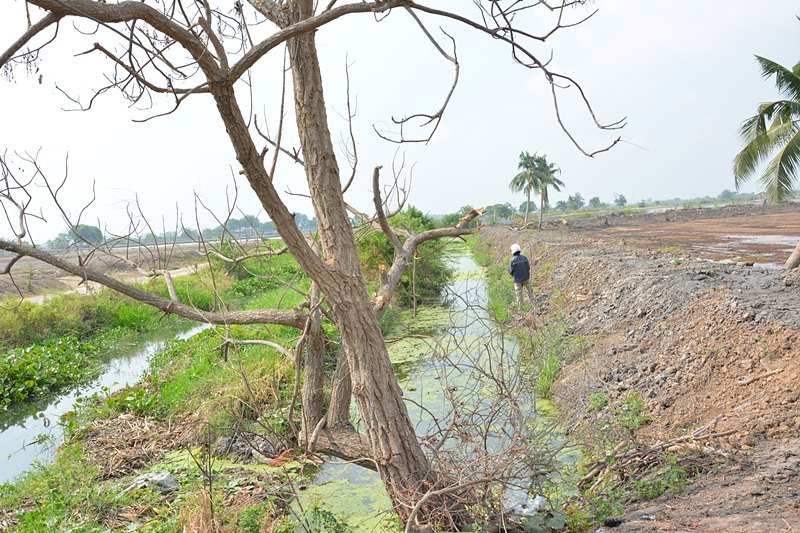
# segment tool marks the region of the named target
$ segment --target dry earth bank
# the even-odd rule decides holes
[[[603,228],[586,223],[582,229],[565,228],[537,233],[494,227],[483,228],[482,235],[492,243],[497,261],[507,260],[508,245],[518,241],[531,259],[533,272],[548,271],[539,288],[552,296],[547,312],[560,312],[572,331],[590,337],[592,345],[584,360],[563,369],[552,394],[562,410],[565,426],[578,435],[591,430],[596,414],[588,412],[588,397],[601,392],[613,406],[635,390],[644,400],[654,420],[636,434],[637,440],[652,443],[681,436],[708,423],[718,437],[702,443],[718,460],[718,467],[681,492],[631,507],[617,531],[784,531],[800,527],[800,275],[779,270],[694,259],[680,259],[640,241],[635,245],[610,238]],[[800,237],[800,216],[784,214],[787,223],[775,230],[770,214],[747,217],[749,225],[763,228],[766,235],[776,231]],[[741,220],[718,220],[719,210],[712,211],[722,235]],[[640,227],[654,233],[660,224],[645,214]]]
[[[15,265],[13,271],[13,279],[8,276],[0,276],[0,297],[5,296],[18,297],[20,293],[27,298],[37,295],[72,291],[79,292],[91,292],[97,289],[96,283],[88,282],[91,287],[87,288],[87,283],[79,277],[72,276],[55,267],[29,257],[23,257]],[[204,256],[198,252],[197,244],[177,246],[169,252],[169,269],[178,269],[178,276],[184,270],[188,273],[196,267],[201,268],[207,264]],[[149,279],[121,261],[103,261],[96,259],[89,265],[126,282],[140,282]],[[130,258],[147,266],[145,259],[151,259],[148,250],[142,249],[140,258],[135,251],[129,254]],[[73,251],[60,254],[63,259],[78,263],[78,257]],[[0,264],[5,265],[14,256],[10,253],[0,252]]]

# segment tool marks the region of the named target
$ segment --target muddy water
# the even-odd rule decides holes
[[[435,423],[433,419],[445,419],[452,407],[444,388],[455,390],[470,383],[474,365],[503,364],[507,366],[517,365],[518,342],[509,336],[498,336],[495,325],[484,308],[487,300],[486,285],[482,271],[468,255],[457,257],[457,278],[447,287],[446,306],[421,308],[416,319],[410,319],[410,331],[404,333],[411,336],[400,341],[387,343],[397,378],[404,393],[409,414],[419,437],[425,436]],[[376,472],[329,458],[311,483],[301,493],[294,512],[301,515],[311,506],[318,505],[346,519],[348,525],[358,531],[381,531],[389,528],[393,519],[390,501]],[[534,397],[522,398],[526,419],[545,418],[545,412],[552,412],[547,404],[534,404]],[[509,505],[528,500],[524,491],[510,495]],[[512,368],[506,368],[509,375],[513,374]]]
[[[106,369],[100,377],[90,384],[67,392],[54,399],[37,402],[26,402],[0,414],[0,483],[9,481],[28,469],[37,461],[45,462],[53,458],[56,448],[62,443],[63,431],[58,422],[62,415],[74,409],[77,399],[101,393],[109,393],[119,390],[127,384],[133,384],[139,381],[144,371],[148,368],[150,356],[164,349],[167,342],[176,338],[186,339],[206,329],[208,325],[197,325],[188,329],[186,325],[143,336],[136,341],[120,347],[116,353],[110,354]]]

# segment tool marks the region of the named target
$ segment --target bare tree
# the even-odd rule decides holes
[[[620,128],[623,123],[603,124],[598,121],[581,87],[570,77],[556,72],[531,49],[562,29],[580,24],[585,18],[573,20],[569,9],[584,0],[535,0],[475,1],[465,12],[434,7],[409,0],[382,0],[342,3],[333,0],[319,5],[311,0],[249,0],[254,12],[240,3],[212,5],[206,0],[161,2],[70,0],[27,0],[43,16],[28,26],[0,57],[4,70],[19,62],[32,62],[57,35],[58,26],[70,19],[92,23],[94,44],[84,53],[98,54],[109,60],[108,84],[97,88],[88,103],[69,97],[82,109],[90,108],[95,98],[115,88],[133,103],[146,103],[161,94],[175,102],[168,115],[194,94],[211,95],[244,175],[280,234],[285,246],[315,284],[306,308],[289,311],[273,309],[243,312],[200,312],[171,298],[160,298],[125,284],[84,263],[72,263],[26,242],[27,217],[33,216],[19,197],[29,189],[13,181],[6,181],[5,204],[18,215],[14,240],[0,240],[0,247],[17,255],[33,257],[172,313],[207,322],[229,324],[258,322],[291,325],[302,331],[294,359],[307,349],[303,439],[314,449],[376,467],[401,517],[423,525],[440,502],[451,501],[453,492],[440,488],[447,473],[436,473],[418,441],[390,363],[378,323],[417,247],[426,240],[464,235],[476,231],[466,227],[481,211],[472,211],[454,227],[414,234],[395,231],[388,224],[377,168],[373,176],[375,216],[361,219],[387,234],[395,249],[395,257],[372,301],[367,295],[348,213],[353,211],[342,196],[352,180],[343,185],[330,131],[314,32],[326,25],[358,13],[371,13],[378,21],[391,12],[408,15],[420,29],[420,33],[454,69],[453,83],[439,109],[393,120],[399,131],[379,133],[391,142],[427,142],[434,134],[446,111],[460,76],[455,41],[446,34],[441,43],[427,27],[435,21],[448,21],[507,44],[516,63],[541,73],[551,88],[558,121],[574,144],[588,157],[608,149],[620,139],[592,152],[580,146],[561,121],[557,95],[566,90],[576,91],[597,127],[605,130]],[[266,55],[285,47],[292,78],[295,125],[302,149],[293,151],[282,146],[283,108],[277,134],[260,150],[257,144],[264,136],[249,115],[243,112],[234,89]],[[318,226],[318,247],[300,231],[274,184],[277,159],[282,154],[303,165]],[[322,297],[340,334],[344,360],[340,363],[327,416],[322,412],[318,314]],[[523,23],[539,11],[553,18],[552,29],[539,35],[525,30]],[[359,410],[364,434],[357,433],[346,421],[351,389]],[[260,40],[254,40],[253,26],[268,21],[276,30]],[[422,128],[417,136],[408,132],[414,127]]]

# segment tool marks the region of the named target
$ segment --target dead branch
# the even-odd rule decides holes
[[[760,380],[762,379],[776,374],[782,372],[783,368],[778,368],[773,370],[744,379],[738,381],[737,384],[744,386]]]
[[[221,349],[225,349],[226,346],[237,346],[256,345],[269,347],[274,349],[283,355],[287,357],[290,361],[295,362],[295,354],[285,348],[281,345],[270,341],[257,339],[234,339],[227,336],[219,347]]]
[[[219,325],[230,324],[261,324],[268,323],[303,328],[307,318],[307,314],[298,309],[291,310],[265,309],[242,311],[210,312],[200,310],[182,303],[162,298],[131,285],[125,283],[92,268],[73,263],[53,254],[25,244],[0,240],[0,248],[20,255],[34,258],[88,281],[93,281],[133,299],[159,309],[166,313],[178,315],[196,321]]]
[[[7,62],[15,59],[15,54],[33,38],[50,26],[59,22],[64,15],[49,12],[43,18],[36,23],[30,26],[23,35],[0,55],[0,66],[5,65]],[[21,56],[29,55],[32,52],[24,52]]]

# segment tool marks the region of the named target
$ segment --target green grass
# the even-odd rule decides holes
[[[19,301],[13,298],[7,298],[0,302],[0,345],[6,349],[24,346],[60,337],[70,337],[85,338],[94,334],[103,329],[120,326],[141,330],[147,329],[157,321],[157,313],[147,306],[114,294],[109,291],[103,291],[92,295],[64,294],[55,296],[41,304]]]
[[[682,248],[678,246],[666,246],[659,248],[660,251],[667,254],[676,256],[679,255],[683,254],[684,252]]]
[[[0,510],[14,514],[20,520],[19,531],[75,530],[80,531],[108,531],[108,519],[132,508],[147,508],[141,531],[179,531],[184,525],[195,523],[206,502],[197,467],[190,466],[174,471],[174,465],[156,465],[152,468],[166,467],[179,478],[181,489],[177,496],[164,498],[145,490],[121,491],[130,478],[100,480],[97,466],[84,457],[81,444],[91,420],[116,417],[123,412],[173,424],[189,417],[212,429],[214,435],[231,433],[238,426],[263,431],[263,424],[282,434],[289,433],[288,406],[296,375],[293,362],[273,348],[262,346],[243,346],[219,349],[226,334],[239,339],[264,339],[293,348],[299,334],[298,329],[268,325],[213,327],[186,341],[174,341],[151,359],[151,367],[142,382],[111,395],[99,395],[86,401],[69,418],[61,421],[68,434],[68,442],[58,453],[54,462],[24,475],[16,484],[0,486]],[[307,298],[302,294],[311,284],[290,256],[285,255],[266,261],[248,260],[226,273],[202,271],[198,277],[176,278],[175,283],[180,300],[207,310],[225,305],[233,308],[296,307]],[[47,316],[36,323],[54,324],[45,335],[61,337],[65,331],[76,331],[75,342],[118,341],[124,333],[146,330],[159,321],[159,312],[102,291],[98,296],[67,298],[47,307]],[[276,517],[277,509],[267,499],[234,508],[221,504],[231,496],[234,480],[222,472],[215,481],[214,498],[223,523],[240,531],[259,531],[262,525],[278,525],[277,531],[292,531],[295,526]],[[332,529],[347,527],[320,508],[309,511],[307,521]],[[334,365],[338,346],[338,334],[330,323],[324,321],[329,354],[327,362]],[[382,326],[390,332],[399,320],[394,308],[385,314]],[[147,289],[166,297],[167,291],[163,279],[146,283]],[[56,324],[57,309],[81,309],[60,325]],[[86,325],[85,316],[101,316],[102,320]],[[224,292],[215,300],[210,289],[215,285]],[[299,426],[299,410],[295,410],[295,423]],[[293,282],[298,291],[286,286]],[[275,482],[275,491],[283,485]]]
[[[165,460],[149,469],[153,471],[167,470],[178,480],[179,490],[171,495],[160,495],[149,489],[129,488],[134,475],[102,480],[98,468],[84,453],[79,444],[71,444],[59,450],[57,460],[22,476],[15,484],[0,485],[0,507],[19,521],[14,530],[21,532],[68,531],[97,532],[134,530],[153,533],[181,531],[184,527],[195,532],[204,515],[209,516],[207,491],[202,470],[194,460],[179,462]],[[248,465],[237,465],[231,472],[214,468],[214,485],[210,488],[215,505],[215,520],[226,531],[257,531],[266,530],[287,533],[295,530],[277,501],[285,489],[286,473],[276,471],[270,479],[247,472]],[[259,487],[260,497],[243,499],[236,505],[226,506],[223,502],[239,495],[241,489]],[[202,458],[203,451],[194,450],[195,457]]]
[[[62,531],[69,530],[79,523],[82,531],[101,531],[108,530],[98,519],[126,506],[131,502],[132,497],[121,492],[118,488],[112,491],[107,489],[108,483],[98,482],[99,472],[92,462],[85,459],[80,446],[70,445],[59,450],[59,459],[51,464],[40,467],[25,475],[15,484],[0,485],[0,508],[14,511],[18,520],[17,532]],[[157,497],[150,497],[148,503],[157,503]]]
[[[55,392],[66,386],[85,383],[100,374],[106,354],[114,351],[116,345],[141,333],[151,331],[180,319],[162,314],[159,310],[103,289],[100,293],[88,295],[70,294],[57,295],[39,304],[6,299],[0,307],[0,341],[7,349],[0,356],[0,410],[13,403]],[[242,295],[231,291],[234,281],[228,274],[203,270],[196,274],[175,278],[174,285],[179,301],[203,310],[211,310],[219,306],[221,301],[241,299]],[[268,305],[280,303],[285,307],[297,305],[301,299],[297,293],[288,294],[284,289],[261,291],[263,304]],[[168,298],[168,290],[162,277],[141,285],[145,290]],[[293,260],[288,256],[279,260],[281,266]],[[215,286],[221,295],[219,301],[214,292]],[[286,276],[296,276],[296,270]]]
[[[0,308],[0,337],[7,348],[0,356],[0,409],[7,408],[11,404],[55,392],[64,387],[88,382],[98,376],[108,353],[113,352],[120,342],[164,325],[163,318],[158,310],[107,291],[92,295],[65,294],[56,296],[40,304],[24,302],[9,308],[10,300],[6,300],[7,307]],[[187,276],[175,280],[176,293],[181,301],[205,310],[213,309],[215,301],[208,273],[197,277]],[[143,286],[153,292],[167,296],[168,291],[162,278],[150,282]],[[217,276],[217,285],[224,288],[230,285],[225,276]]]
[[[548,399],[552,393],[552,387],[562,367],[566,364],[571,364],[580,358],[588,349],[590,342],[584,335],[568,333],[566,325],[562,320],[555,320],[530,335],[527,344],[528,348],[527,357],[533,361],[534,388],[538,394]]]
[[[646,209],[642,208],[632,207],[617,209],[613,210],[614,213],[621,215],[629,215],[640,214],[646,212]]]

